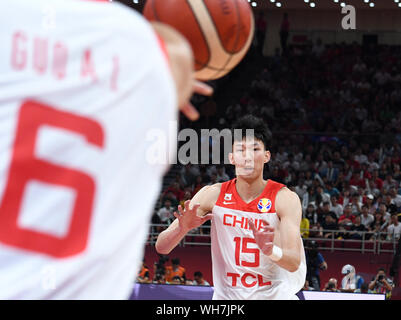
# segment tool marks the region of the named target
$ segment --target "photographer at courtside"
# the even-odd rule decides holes
[[[393,281],[386,276],[386,272],[384,268],[379,268],[377,272],[377,274],[372,280],[369,285],[369,290],[371,290],[373,294],[374,293],[378,293],[385,294],[387,300],[391,297],[391,293],[394,285],[393,286]]]

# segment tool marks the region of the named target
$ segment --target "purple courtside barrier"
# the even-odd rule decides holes
[[[136,283],[133,290],[129,300],[211,300],[213,295],[213,287],[209,286],[174,285],[152,284],[142,284]]]
[[[129,300],[212,300],[213,292],[213,287],[209,286],[174,285],[152,284],[142,284],[136,283]],[[385,300],[385,296],[382,294],[345,293],[313,291],[300,291],[297,295],[300,300]]]

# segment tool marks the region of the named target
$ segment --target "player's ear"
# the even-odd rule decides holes
[[[229,154],[228,152],[228,158],[231,165],[235,165],[233,154],[231,151]]]
[[[265,152],[265,156],[264,163],[268,163],[269,162],[271,158],[271,154],[269,150],[268,150],[266,151]]]

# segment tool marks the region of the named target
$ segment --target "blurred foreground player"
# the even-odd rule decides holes
[[[153,28],[141,15],[122,5],[105,1],[57,0],[17,0],[10,2],[0,2],[1,37],[0,53],[0,299],[128,299],[140,266],[151,214],[169,158],[155,163],[147,159],[147,151],[152,142],[147,135],[152,132],[167,138],[164,154],[175,155],[176,132],[171,133],[171,123],[177,120],[178,104],[189,118],[196,119],[198,115],[195,109],[187,102],[193,90],[203,94],[211,94],[210,87],[197,83],[193,89],[193,59],[190,47],[182,37],[169,27],[156,23]]]
[[[185,202],[185,208],[179,207],[175,215],[177,219],[164,231],[158,237],[156,248],[159,253],[167,254],[178,244],[188,231],[212,219],[211,236],[214,292],[213,299],[223,300],[228,299],[242,300],[255,299],[297,299],[296,294],[304,286],[306,275],[306,266],[304,250],[299,227],[302,215],[301,203],[297,195],[283,185],[272,180],[263,180],[263,168],[270,160],[268,129],[262,120],[251,116],[245,116],[237,121],[233,129],[242,129],[242,134],[237,140],[234,133],[233,151],[229,155],[230,162],[235,166],[237,177],[233,180],[204,187],[189,201]],[[246,129],[254,129],[254,139],[245,136]]]

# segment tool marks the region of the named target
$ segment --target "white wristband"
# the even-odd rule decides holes
[[[273,245],[272,254],[268,256],[271,260],[276,261],[280,260],[282,258],[283,254],[282,249],[280,247]]]

